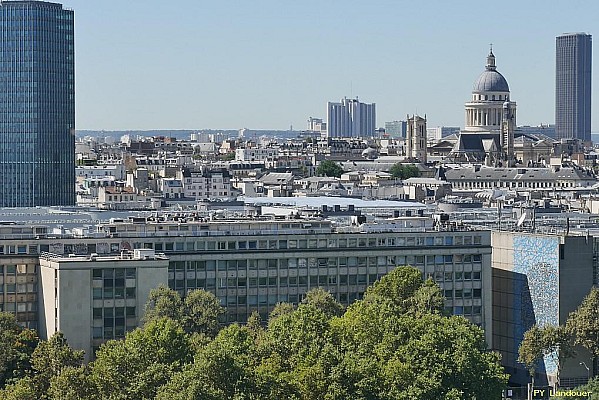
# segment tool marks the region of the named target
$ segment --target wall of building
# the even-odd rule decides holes
[[[523,366],[517,362],[519,346],[526,331],[536,324],[541,326],[564,324],[570,312],[575,310],[589,290],[593,282],[593,241],[581,236],[568,237],[517,232],[501,232],[495,231],[492,235],[493,300],[492,347],[502,354],[502,362],[514,382],[524,384],[530,380]],[[581,359],[576,358],[564,364],[561,375],[562,385],[571,380],[581,379],[587,374],[578,367]],[[539,369],[540,374],[547,374],[551,383],[558,368],[551,357],[546,357]]]

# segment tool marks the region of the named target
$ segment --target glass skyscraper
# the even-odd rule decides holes
[[[583,33],[562,34],[556,38],[556,87],[555,110],[556,139],[569,138],[576,138],[587,142],[591,141],[591,70],[592,40],[591,35]]]
[[[72,10],[63,9],[61,4],[38,1],[6,1],[0,1],[0,207],[21,207],[51,205],[71,205],[75,204],[74,147],[75,137],[74,16]]]

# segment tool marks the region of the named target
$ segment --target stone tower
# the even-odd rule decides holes
[[[409,116],[408,114],[407,119],[407,123],[406,146],[407,147],[406,156],[413,160],[417,160],[422,163],[427,163],[427,139],[426,116],[423,118],[417,115]]]

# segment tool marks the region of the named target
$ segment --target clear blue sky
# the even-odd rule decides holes
[[[304,129],[308,116],[326,117],[326,102],[352,95],[377,104],[377,124],[382,127],[385,121],[405,118],[407,113],[428,114],[429,126],[448,125],[464,126],[463,103],[469,99],[473,82],[484,68],[489,43],[493,43],[498,69],[508,80],[512,97],[518,104],[518,124],[554,123],[555,36],[564,32],[584,31],[595,35],[595,41],[599,40],[599,4],[596,0],[540,1],[486,1],[282,0],[161,0],[64,0],[64,5],[75,10],[76,44],[77,129],[193,129],[210,128],[289,129]],[[597,63],[593,62],[593,132],[599,131],[599,109]]]

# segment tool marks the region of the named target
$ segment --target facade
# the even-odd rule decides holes
[[[385,131],[386,135],[392,138],[405,138],[407,131],[407,121],[395,120],[397,121],[393,121],[385,122]]]
[[[535,324],[542,326],[547,325],[564,325],[570,312],[574,311],[597,282],[596,238],[585,236],[546,235],[519,232],[492,232],[493,257],[492,265],[493,275],[493,333],[492,348],[502,354],[502,363],[511,377],[514,384],[526,384],[529,380],[528,374],[523,365],[517,362],[519,346],[526,331]],[[588,365],[592,365],[590,354],[582,348],[576,348],[577,356],[565,362],[560,375],[560,385],[566,387],[572,387],[587,383],[587,370],[579,363],[584,362]],[[557,368],[553,357],[545,357],[537,377],[537,382],[547,381],[551,384],[555,381]]]
[[[70,233],[58,232],[43,226],[1,226],[0,263],[4,271],[0,309],[14,312],[21,323],[48,329],[41,303],[45,293],[44,284],[35,284],[46,277],[40,275],[41,254],[47,252],[66,257],[70,255],[101,258],[120,254],[122,250],[150,249],[168,256],[168,276],[160,275],[163,282],[183,295],[189,290],[199,288],[213,292],[228,310],[224,322],[245,322],[252,311],[257,311],[265,318],[278,302],[286,301],[297,304],[310,288],[323,287],[345,306],[361,297],[368,285],[398,266],[409,264],[419,268],[425,277],[431,277],[440,285],[447,299],[445,304],[447,311],[464,316],[484,328],[491,327],[490,305],[491,259],[490,232],[483,230],[433,227],[432,219],[424,217],[408,217],[379,224],[365,224],[359,227],[334,228],[329,220],[305,218],[301,219],[249,218],[203,220],[179,216],[175,219],[131,218],[93,226],[84,226]],[[65,296],[81,296],[79,285],[91,291],[87,298],[93,302],[94,274],[88,270],[85,279],[79,276],[77,285],[64,286]],[[157,277],[148,277],[147,283],[137,274],[137,285],[158,286]],[[87,303],[83,311],[88,319],[93,309]],[[97,268],[88,261],[81,261],[83,268]],[[141,304],[139,291],[137,297]]]
[[[0,174],[2,181],[0,188],[0,207],[19,207],[49,205],[75,205],[75,175],[74,171],[75,129],[74,26],[73,11],[64,9],[60,4],[37,1],[0,1],[0,34],[2,38],[0,45],[0,149]]]
[[[245,162],[258,162],[273,161],[277,158],[279,154],[277,149],[273,148],[239,148],[235,150],[235,160]]]
[[[227,199],[231,197],[231,176],[227,170],[220,169],[210,170],[208,169],[198,170],[183,168],[178,175],[183,185],[183,198],[199,200],[218,199]]]
[[[461,168],[449,169],[445,172],[445,179],[451,184],[454,193],[465,192],[478,192],[487,189],[505,189],[517,191],[524,191],[553,192],[557,190],[571,190],[576,188],[591,187],[597,182],[593,175],[579,168],[570,167],[552,168],[499,168],[474,166]]]
[[[357,138],[374,137],[376,129],[376,118],[375,103],[369,104],[360,102],[358,98],[354,99],[343,98],[340,102],[329,102],[327,106],[327,134],[329,138]]]
[[[584,142],[591,142],[591,90],[592,36],[584,33],[563,34],[556,38],[556,81],[555,104],[555,127],[557,139],[568,138],[577,138]]]
[[[108,340],[124,338],[126,332],[133,330],[139,325],[150,291],[167,281],[168,273],[168,259],[164,256],[155,254],[153,250],[136,250],[132,252],[123,252],[119,255],[109,256],[88,255],[79,257],[42,253],[39,258],[39,286],[40,290],[39,305],[40,323],[38,333],[42,339],[47,339],[60,330],[64,334],[72,347],[84,350],[87,362],[103,342]]]

